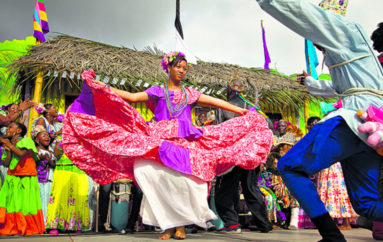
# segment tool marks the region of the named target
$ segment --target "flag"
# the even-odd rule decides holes
[[[176,51],[180,51],[184,53],[188,62],[191,63],[196,64],[197,62],[197,60],[188,47],[187,47],[185,42],[180,19],[180,4],[179,0],[176,0],[176,17],[175,21],[176,37]]]
[[[261,20],[262,34],[263,39],[264,55],[265,58],[264,69],[270,69],[269,66],[269,65],[271,62],[270,56],[268,50],[266,42],[265,31],[263,24],[263,20]]]
[[[311,75],[313,78],[317,79],[318,77],[316,70],[316,68],[319,64],[319,63],[314,45],[313,44],[310,40],[305,39],[305,49],[306,65],[307,73]]]
[[[179,0],[176,0],[176,12],[175,27],[178,33],[182,39],[184,38],[183,34],[182,27],[180,20],[180,4]]]
[[[44,35],[49,32],[49,29],[47,16],[44,4],[44,0],[36,0],[36,3],[33,18],[33,27],[34,31],[33,36],[38,40],[42,42],[45,42],[46,40]]]

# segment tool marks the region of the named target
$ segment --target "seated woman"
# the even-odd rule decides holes
[[[235,165],[241,166],[247,169],[252,169],[264,162],[271,147],[272,135],[265,120],[260,114],[243,109],[218,99],[207,96],[189,87],[185,87],[181,84],[188,70],[188,66],[185,56],[180,52],[172,52],[164,57],[162,64],[164,69],[169,74],[167,83],[163,86],[153,86],[144,92],[132,93],[112,88],[101,82],[94,81],[94,72],[88,71],[81,74],[85,81],[82,94],[68,110],[64,124],[64,151],[76,164],[102,185],[119,178],[134,178],[144,193],[141,208],[141,214],[145,224],[157,226],[166,231],[158,239],[169,239],[173,234],[175,238],[182,239],[186,238],[184,225],[195,224],[205,228],[207,221],[216,218],[215,214],[210,210],[207,201],[208,188],[206,182]],[[222,108],[245,116],[235,118],[219,125],[211,125],[200,129],[193,126],[191,120],[191,109],[197,102]],[[148,126],[138,112],[124,101],[133,102],[147,102],[147,106],[153,111],[157,122]]]
[[[6,150],[1,157],[4,165],[9,167],[4,183],[0,191],[0,235],[15,235],[13,234],[26,235],[41,234],[45,232],[44,220],[41,205],[40,195],[37,177],[36,164],[35,160],[37,154],[37,150],[34,143],[30,138],[24,137],[27,130],[23,124],[12,122],[8,127],[6,133],[6,138],[0,137],[0,142]]]

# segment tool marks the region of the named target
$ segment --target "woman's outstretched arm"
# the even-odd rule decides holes
[[[129,102],[133,103],[138,102],[144,102],[149,100],[149,97],[147,93],[145,92],[141,92],[133,93],[125,91],[112,87],[110,87],[111,90],[115,92],[115,93],[126,101]],[[106,84],[102,82],[98,81],[93,81],[96,83],[102,86],[106,86]]]
[[[216,98],[203,94],[202,93],[197,101],[197,103],[202,104],[213,106],[219,108],[236,113],[240,115],[245,115],[245,114],[250,111],[247,110],[231,104],[223,100]]]

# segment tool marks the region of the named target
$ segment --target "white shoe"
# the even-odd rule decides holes
[[[299,217],[298,219],[299,208],[297,207],[295,208],[291,208],[291,217],[290,222],[289,229],[293,230],[297,230],[298,228],[298,223]]]

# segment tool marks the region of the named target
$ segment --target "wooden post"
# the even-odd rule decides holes
[[[36,104],[40,103],[41,97],[42,88],[43,80],[43,72],[38,72],[36,77],[35,84],[32,101],[36,103]],[[32,123],[38,116],[38,115],[37,111],[33,108],[30,109],[29,117],[28,132],[28,136],[30,136],[32,129]]]
[[[309,119],[309,100],[307,99],[305,99],[304,104],[304,120],[306,125],[308,119]],[[305,124],[305,128],[305,129],[307,133],[306,126]]]
[[[37,74],[35,82],[35,84],[32,101],[36,103],[36,104],[40,103],[41,97],[42,88],[43,80],[43,72],[41,71],[40,70]],[[37,111],[33,108],[31,108],[29,113],[28,132],[28,136],[31,136],[32,127],[32,123],[38,116],[38,115]],[[36,45],[40,44],[41,42],[38,40],[36,40]]]
[[[99,195],[100,185],[98,184],[94,185],[96,186],[96,207],[95,224],[95,232],[98,233],[99,231]]]

